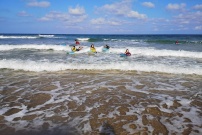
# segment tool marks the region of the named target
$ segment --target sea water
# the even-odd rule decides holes
[[[93,70],[117,70],[132,71],[155,72],[179,74],[193,74],[202,75],[202,35],[8,35],[2,34],[0,37],[0,68],[7,68],[16,70],[35,71],[56,71],[73,69],[86,70],[86,69]],[[68,55],[65,53],[72,50],[70,44],[74,44],[74,39],[79,39],[83,49],[74,55]],[[89,57],[88,53],[91,44],[94,44],[98,54]],[[124,53],[127,48],[133,56],[125,58],[120,57],[119,53]],[[102,49],[107,43],[110,47],[109,53],[102,53]],[[177,39],[180,44],[174,44]]]
[[[1,124],[0,133],[9,134],[26,134],[30,133],[41,134],[97,134],[101,133],[120,134],[191,134],[201,134],[202,90],[202,35],[85,35],[55,34],[46,35],[44,34],[0,34],[0,120]],[[71,49],[71,45],[75,43],[74,39],[78,39],[83,49],[73,54],[67,54]],[[120,54],[125,52],[128,48],[132,55],[128,57],[120,57]],[[92,43],[98,52],[94,54],[88,54]],[[111,47],[108,52],[102,52],[103,46],[107,44]],[[174,44],[177,40],[180,44]]]

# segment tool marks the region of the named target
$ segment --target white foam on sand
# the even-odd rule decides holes
[[[178,83],[174,77],[166,81],[170,84],[161,83],[165,81],[156,75],[152,76],[148,75],[142,75],[134,74],[136,75],[112,74],[102,74],[104,73],[87,75],[82,75],[80,74],[76,75],[70,72],[71,73],[58,74],[50,73],[43,73],[38,76],[33,76],[32,79],[37,80],[43,77],[52,81],[46,84],[40,83],[35,84],[33,90],[31,85],[32,80],[30,80],[30,86],[15,86],[18,87],[25,87],[26,91],[21,93],[22,97],[29,93],[33,95],[40,93],[49,94],[51,98],[44,103],[28,109],[22,102],[22,106],[14,106],[14,108],[18,108],[23,110],[9,116],[5,116],[8,125],[13,126],[19,130],[27,127],[31,129],[36,129],[41,127],[45,121],[51,124],[49,128],[60,127],[60,124],[66,124],[76,128],[81,133],[88,133],[92,131],[90,120],[94,118],[102,119],[122,117],[122,115],[118,108],[124,104],[128,104],[126,114],[128,116],[137,118],[137,120],[128,121],[122,128],[130,134],[134,134],[147,128],[150,133],[155,129],[149,124],[144,126],[142,119],[142,115],[145,115],[149,121],[157,118],[151,114],[145,114],[145,109],[148,107],[157,107],[162,112],[175,114],[171,117],[159,116],[160,122],[164,124],[169,132],[169,134],[183,132],[187,124],[193,124],[193,129],[198,130],[201,134],[202,130],[197,128],[197,126],[202,124],[199,115],[200,109],[191,105],[192,98],[189,99],[182,96],[172,96],[150,91],[147,89],[154,89],[158,86],[162,89],[169,91]],[[98,112],[97,115],[91,113],[92,110],[96,109],[98,110],[106,104],[109,104],[112,98],[120,100],[120,102],[105,108],[107,113]],[[95,94],[97,90],[102,90],[99,88],[109,89],[106,91],[113,93],[118,92],[118,95],[105,95],[104,101],[101,100],[103,95],[99,93]],[[14,118],[26,116],[35,114],[38,116],[31,121],[31,122],[24,120],[13,121]],[[139,97],[134,94],[130,95],[123,92],[122,89],[117,88],[124,85],[125,91],[130,91],[140,93],[147,96]],[[57,122],[46,120],[55,116],[60,116],[68,119],[63,122]],[[41,91],[40,88],[48,85],[53,85],[57,87],[49,91]],[[0,115],[1,115],[8,111],[12,107],[4,106],[0,111]],[[75,113],[83,113],[85,116],[75,116],[71,117],[70,113]],[[172,108],[175,100],[182,105],[176,108]],[[88,98],[98,99],[97,101],[87,104]],[[158,101],[149,103],[148,104],[147,99],[152,99]],[[126,99],[122,99],[122,94],[126,94],[128,98]],[[138,85],[146,85],[138,89],[134,87]],[[131,124],[135,124],[137,128],[132,130]],[[103,131],[104,126],[100,125],[99,132]],[[185,118],[191,119],[191,122],[184,122]],[[134,100],[138,101],[134,105],[129,103]],[[74,103],[72,107],[68,106],[69,101],[70,102]],[[56,113],[54,109],[60,108],[64,107]],[[178,88],[186,88],[186,86],[181,86],[180,83]],[[77,108],[81,106],[83,109],[78,111]],[[147,84],[148,79],[153,85]],[[163,104],[166,104],[168,108],[164,108]],[[183,114],[178,117],[177,113]],[[183,109],[191,110],[189,111],[183,111]],[[167,121],[168,119],[172,122],[171,123]],[[107,80],[111,77],[111,81]],[[72,78],[72,82],[68,81]],[[80,78],[83,78],[81,83]],[[119,120],[114,123],[120,122]],[[21,88],[17,88],[18,91]],[[144,104],[147,104],[146,108]],[[45,107],[49,105],[51,107]],[[30,87],[30,89],[26,89]]]
[[[22,110],[14,114],[7,116],[5,116],[5,120],[7,120],[9,122],[13,121],[13,119],[17,117],[21,117],[25,116],[25,114],[27,111],[27,106],[23,105],[20,107],[18,107],[18,109],[22,109]]]

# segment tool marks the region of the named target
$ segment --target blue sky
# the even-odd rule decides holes
[[[0,0],[0,33],[35,33],[48,34],[52,33],[59,34],[202,34],[202,0]]]

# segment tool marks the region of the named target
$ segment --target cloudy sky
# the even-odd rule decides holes
[[[59,34],[202,34],[202,0],[0,0],[0,33],[37,33],[48,34],[52,33]]]

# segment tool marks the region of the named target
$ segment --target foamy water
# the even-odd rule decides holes
[[[0,39],[0,119],[1,124],[0,134],[10,135],[36,134],[41,135],[48,134],[53,135],[57,134],[64,135],[85,135],[105,133],[112,134],[191,134],[198,135],[202,133],[201,113],[202,93],[202,50],[201,46],[202,40],[200,35],[168,35],[164,36],[160,35],[57,35],[53,34],[11,35],[1,34]],[[69,54],[72,45],[77,38],[84,49],[73,54]],[[120,57],[120,54],[125,52],[128,48],[132,55],[129,57]],[[95,45],[97,53],[93,54],[89,52],[91,43]],[[101,51],[107,43],[110,47],[109,51],[105,52]],[[179,40],[180,44],[174,45],[175,39]]]
[[[201,102],[201,80],[197,77],[192,78],[184,76],[164,76],[156,74],[139,74],[115,72],[83,72],[79,71],[43,73],[16,72],[9,70],[3,70],[1,73],[1,101],[0,116],[3,116],[4,123],[9,127],[15,128],[17,133],[23,130],[37,132],[44,130],[49,133],[57,131],[53,129],[59,129],[61,134],[71,131],[78,134],[93,134],[114,132],[131,134],[138,133],[150,133],[155,130],[159,130],[157,133],[180,134],[186,130],[191,124],[190,134],[198,134],[202,133],[201,126],[201,108],[197,101]],[[155,126],[154,123],[159,124],[159,128]]]
[[[34,71],[57,71],[70,69],[87,70],[122,70],[127,71],[131,70],[135,71],[152,72],[157,72],[179,74],[193,74],[202,75],[202,66],[201,62],[202,56],[202,52],[194,52],[179,50],[161,50],[153,48],[136,47],[126,47],[122,48],[116,47],[111,47],[107,53],[102,53],[103,46],[97,46],[96,48],[98,53],[94,55],[89,55],[89,46],[84,45],[82,50],[72,55],[69,55],[66,53],[71,51],[71,46],[67,45],[49,45],[45,44],[39,45],[25,44],[27,45],[0,45],[0,57],[2,58],[0,61],[0,68],[8,68],[17,70]],[[128,48],[133,55],[127,58],[121,58],[119,54],[124,52],[126,48]]]

